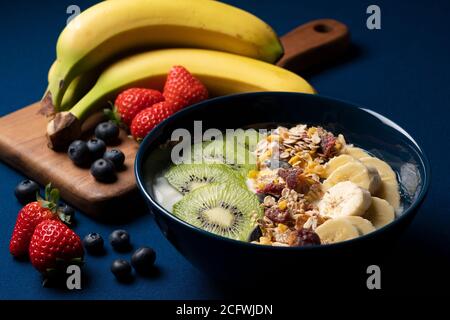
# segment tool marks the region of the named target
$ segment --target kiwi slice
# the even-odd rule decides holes
[[[257,224],[256,220],[262,217],[263,212],[256,195],[246,189],[230,184],[209,184],[209,185],[196,189],[185,196],[173,206],[173,214],[182,220],[192,225],[215,234],[236,240],[247,241]]]
[[[245,148],[251,152],[254,152],[259,141],[263,139],[265,135],[259,133],[257,130],[253,129],[249,129],[245,130],[241,129],[237,129],[232,136],[233,140],[234,138],[235,143],[243,145]],[[229,134],[226,138],[230,138]]]
[[[171,185],[183,194],[185,194],[195,189],[211,183],[227,183],[245,186],[245,182],[229,167],[223,164],[181,164],[172,167],[166,172],[165,177]]]
[[[239,173],[242,177],[246,178],[249,171],[256,168],[256,156],[242,145],[231,142],[227,144],[227,140],[214,140],[216,141],[202,143],[201,146],[197,144],[193,146],[193,158],[197,163],[199,159],[205,163],[222,163],[227,165]]]

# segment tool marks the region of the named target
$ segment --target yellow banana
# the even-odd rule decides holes
[[[119,61],[105,69],[92,89],[67,113],[60,115],[50,123],[47,129],[51,144],[54,148],[59,143],[57,135],[67,124],[73,125],[83,121],[89,115],[103,106],[110,99],[112,100],[119,91],[134,86],[143,86],[152,88],[161,89],[170,68],[175,65],[181,65],[185,67],[205,84],[212,96],[218,96],[242,92],[269,91],[281,91],[311,93],[315,93],[313,87],[301,77],[289,71],[271,64],[254,59],[223,52],[201,49],[161,49],[131,56]],[[67,119],[60,119],[63,115]],[[56,140],[52,139],[55,135]],[[78,134],[74,132],[70,134]]]
[[[76,104],[94,85],[100,72],[94,69],[77,77],[70,83],[65,92],[59,109],[60,111],[64,111],[68,110]],[[51,66],[48,73],[49,83],[55,72],[57,68],[58,61],[56,59]]]
[[[56,65],[58,65],[58,61],[56,59],[52,64],[50,68],[49,67],[48,76],[48,82],[52,81],[51,80],[55,75],[56,70],[58,66]]]
[[[86,114],[92,112],[121,90],[131,86],[145,86],[153,88],[162,89],[165,79],[170,68],[175,65],[181,65],[185,67],[205,84],[212,96],[219,96],[242,92],[269,91],[283,91],[313,93],[315,92],[311,85],[298,75],[277,66],[257,60],[232,54],[216,51],[200,49],[163,49],[134,55],[121,60],[104,70],[92,90],[70,110],[82,121]]]
[[[85,72],[131,51],[153,48],[182,47],[203,48],[229,52],[273,63],[282,55],[283,49],[274,31],[264,22],[248,12],[220,2],[207,0],[112,0],[99,3],[88,9],[70,22],[60,35],[57,45],[57,64],[50,82],[46,98],[50,98],[57,111],[65,91],[74,78]]]

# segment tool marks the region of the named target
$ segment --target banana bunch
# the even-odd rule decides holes
[[[326,191],[325,195],[318,204],[319,210],[321,214],[330,218],[315,230],[323,243],[333,243],[352,239],[367,234],[395,220],[395,212],[400,208],[400,194],[396,174],[386,162],[371,156],[362,149],[354,147],[346,147],[342,154],[333,158],[325,165],[323,186]]]
[[[204,0],[109,0],[97,4],[83,12],[69,23],[60,36],[57,43],[57,58],[49,73],[49,85],[42,101],[42,111],[55,118],[47,126],[50,147],[56,148],[64,146],[79,135],[83,121],[121,90],[128,87],[143,84],[147,87],[161,88],[163,79],[172,65],[182,65],[205,83],[212,96],[255,91],[287,91],[315,93],[314,89],[302,78],[288,71],[273,65],[283,54],[283,48],[277,36],[270,26],[250,13],[218,1]]]

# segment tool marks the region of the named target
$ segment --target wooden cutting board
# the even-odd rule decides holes
[[[130,214],[144,209],[145,205],[139,194],[136,186],[133,168],[135,156],[139,146],[134,140],[130,139],[123,130],[120,135],[121,143],[118,147],[126,154],[125,170],[118,173],[118,180],[112,184],[104,184],[96,182],[87,169],[82,169],[74,166],[65,153],[56,152],[48,148],[45,135],[47,120],[38,113],[40,103],[36,103],[0,118],[0,159],[21,172],[26,176],[44,185],[50,182],[60,190],[63,199],[83,212],[95,217],[102,217],[120,214]],[[285,51],[285,56],[277,64],[295,72],[302,72],[328,62],[344,53],[349,44],[349,34],[346,26],[334,20],[328,19],[321,19],[304,24],[290,32],[281,38]]]

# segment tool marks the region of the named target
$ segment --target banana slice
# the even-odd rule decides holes
[[[367,166],[376,168],[381,178],[381,184],[378,190],[375,195],[389,202],[394,208],[396,211],[400,205],[400,199],[399,188],[397,180],[396,174],[389,164],[377,158],[373,157],[365,157],[360,159],[361,162]]]
[[[365,157],[370,157],[370,155],[362,149],[357,147],[346,147],[344,151],[342,152],[345,154],[347,154],[355,158],[355,159],[359,159]]]
[[[325,169],[323,176],[325,178],[329,177],[333,171],[334,171],[341,166],[347,163],[357,161],[352,156],[345,154],[343,154],[338,156],[334,157],[327,162],[324,169]]]
[[[342,218],[328,220],[324,223],[318,227],[317,227],[315,231],[318,235],[320,239],[322,244],[329,244],[349,240],[358,237],[359,233],[357,229],[348,221]]]
[[[349,181],[342,182],[339,182],[328,190],[318,204],[319,212],[324,216],[335,218],[345,216],[358,216],[362,215],[367,211],[371,204],[371,199],[370,193],[366,190]]]
[[[377,197],[372,197],[372,203],[363,217],[368,220],[378,229],[393,221],[395,217],[395,211],[393,207],[385,200]]]
[[[400,207],[400,197],[399,188],[397,180],[385,180],[384,182],[383,180],[381,186],[376,195],[380,198],[381,198],[387,201],[395,210],[396,212]]]
[[[376,229],[370,221],[361,217],[357,216],[347,216],[349,217],[341,218],[349,221],[358,231],[360,236],[361,235],[365,235],[376,230]]]
[[[382,180],[378,171],[376,168],[368,166],[366,166],[369,172],[369,176],[371,177],[371,187],[370,185],[371,190],[371,194],[376,194],[379,190],[381,186],[382,182]]]
[[[396,175],[392,168],[391,169],[390,165],[383,161],[378,158],[368,156],[370,157],[365,157],[358,159],[365,165],[371,167],[376,168],[380,175],[382,179],[396,180]]]
[[[365,165],[358,161],[349,162],[339,167],[331,173],[331,174],[323,183],[324,188],[326,190],[340,182],[346,181],[350,181],[363,188],[368,190],[371,194],[375,192],[379,188],[380,184],[380,178],[378,174],[377,170],[369,170]]]

